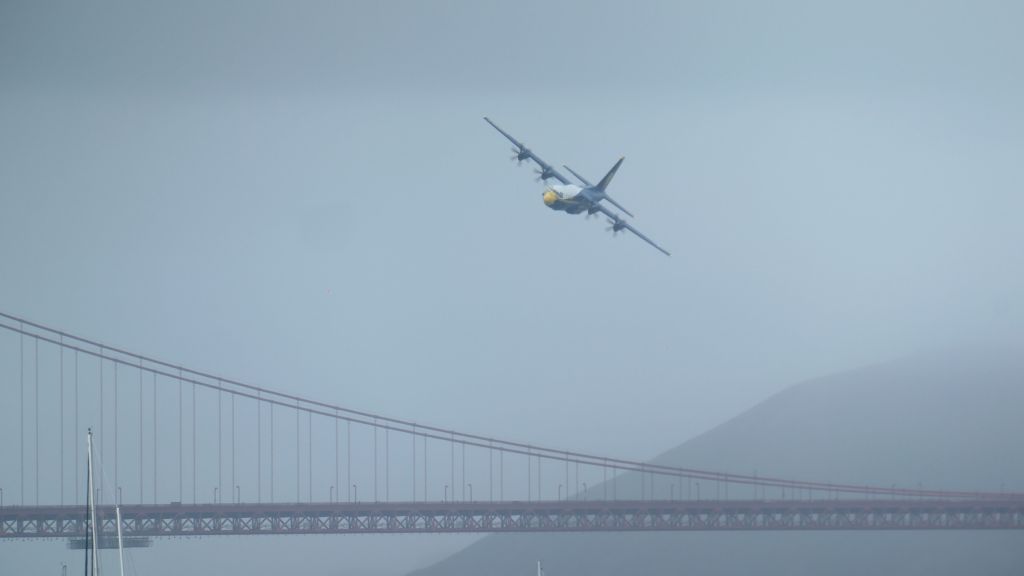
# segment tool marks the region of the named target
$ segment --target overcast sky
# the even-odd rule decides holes
[[[0,309],[185,365],[361,409],[499,437],[639,459],[656,455],[799,380],[960,341],[1021,343],[1024,318],[1024,147],[1023,4],[1016,2],[706,2],[629,5],[620,2],[154,3],[3,2],[0,12]],[[635,214],[634,225],[674,253],[669,259],[629,235],[612,239],[604,224],[546,209],[531,170],[508,161],[510,145],[481,119],[486,114],[545,159],[598,179],[621,154],[627,157],[609,191]],[[394,574],[465,540],[448,538],[410,544],[408,555],[380,560],[370,551],[390,549],[381,538],[353,546],[339,539],[285,540],[307,549],[313,573],[345,574],[329,551],[346,550],[351,562]],[[16,544],[0,556],[43,571],[62,543]],[[161,542],[136,558],[149,574],[165,568],[145,559],[221,544]],[[231,543],[246,555],[274,545]]]

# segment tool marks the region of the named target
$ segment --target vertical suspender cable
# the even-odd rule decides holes
[[[143,377],[142,360],[139,358],[139,386],[138,390],[139,398],[139,434],[138,438],[139,452],[139,505],[143,503],[144,484],[143,481]]]
[[[338,417],[338,410],[335,408],[334,432],[335,454],[335,492],[334,497],[340,500],[339,465],[339,435],[338,426],[339,422]]]
[[[223,446],[222,435],[222,416],[223,412],[222,407],[222,383],[218,378],[218,392],[217,396],[218,416],[218,467],[218,493],[221,500],[223,499],[223,484],[222,479],[223,465],[222,450]]]
[[[231,486],[233,490],[237,488],[235,472],[236,468],[235,443],[235,418],[236,414],[235,407],[235,400],[236,394],[231,394],[231,423],[232,427],[231,434]],[[240,503],[240,489],[238,489],[237,499]]]
[[[34,402],[35,416],[35,495],[36,505],[39,506],[39,378],[38,347],[39,341],[37,337],[34,342],[35,356],[35,367],[34,372],[35,392],[34,390],[35,398]]]
[[[389,435],[390,429],[386,427],[385,432],[385,500],[390,502],[389,491],[390,484],[389,467],[390,460],[389,451]]]
[[[99,451],[98,460],[101,473],[104,469],[104,403],[105,389],[104,382],[104,348],[100,345],[99,366],[99,395],[100,401],[99,406],[100,410],[99,427]],[[104,474],[101,474],[99,484],[99,497],[93,496],[94,502],[98,504],[101,500],[104,486]]]
[[[63,338],[62,333],[59,337],[60,369],[60,408],[59,412],[60,424],[59,428],[60,440],[59,444],[60,448],[59,455],[60,469],[59,473],[60,477],[60,504],[64,506],[64,442],[65,438],[64,423],[64,363],[63,359],[64,355]]]
[[[198,480],[197,437],[196,409],[197,399],[196,397],[197,387],[193,378],[192,387],[192,450],[193,462],[192,466],[193,476],[193,503],[198,503]]]
[[[347,429],[346,433],[347,445],[346,451],[347,465],[346,482],[349,489],[352,485],[351,480],[351,421],[347,421]],[[351,490],[346,491],[350,494],[349,500],[351,503],[352,497]]]
[[[416,425],[413,423],[411,436],[412,440],[412,501],[416,502],[416,443],[417,445]]]
[[[120,493],[119,479],[118,472],[118,438],[119,434],[118,429],[118,374],[119,362],[114,362],[114,449],[114,489],[116,493]],[[115,497],[115,503],[120,506],[121,502]]]
[[[274,472],[275,468],[274,463],[274,403],[270,402],[270,436],[269,440],[270,448],[270,474],[269,478],[270,482],[270,501],[274,502]]]
[[[20,464],[19,468],[20,476],[20,493],[21,505],[24,506],[24,415],[24,333],[20,332],[19,336],[20,344],[19,364],[20,368],[20,450]],[[20,330],[23,330],[23,325],[19,322]]]
[[[313,464],[312,433],[312,420],[313,416],[312,412],[307,412],[308,436],[308,496],[309,502],[312,502],[312,468]]]
[[[75,376],[74,380],[75,390],[75,423],[73,437],[77,438],[79,427],[79,394],[78,371],[78,350],[75,350]],[[79,485],[79,443],[74,441],[75,449],[75,485]],[[79,491],[76,489],[76,505],[80,505],[79,495]]]
[[[178,501],[180,504],[183,500],[183,393],[182,370],[179,366],[178,373],[179,411],[179,465],[178,469],[179,475],[179,496]]]
[[[526,457],[527,461],[527,468],[528,472],[527,485],[528,489],[527,500],[530,501],[532,500],[532,456],[530,453],[531,449],[527,446],[527,453]]]
[[[374,499],[375,503],[379,501],[378,494],[378,433],[376,417],[373,422],[373,447],[374,451],[373,464],[373,479],[374,485],[373,489]]]
[[[257,502],[262,503],[262,434],[261,429],[262,424],[261,419],[262,404],[261,399],[261,394],[258,390],[256,403],[257,413]]]
[[[157,439],[157,376],[155,370],[152,374],[153,378],[153,500],[154,506],[157,502],[158,496],[158,488],[157,484],[158,480],[157,465],[158,459],[157,448],[158,444]]]

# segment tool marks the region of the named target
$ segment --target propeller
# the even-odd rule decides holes
[[[617,235],[621,230],[625,228],[625,222],[618,218],[613,220],[609,218],[608,223],[612,225],[605,229],[613,233],[613,237]]]
[[[510,149],[513,153],[513,156],[509,159],[517,162],[517,164],[521,165],[523,161],[529,159],[530,155],[528,150],[525,148],[520,148],[514,147]]]
[[[539,169],[535,169],[534,172],[537,176],[536,181],[539,182],[545,181],[550,178],[554,176],[554,171],[549,167],[547,168]]]

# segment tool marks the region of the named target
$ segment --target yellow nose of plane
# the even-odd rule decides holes
[[[544,192],[542,197],[545,205],[550,206],[554,204],[558,199],[558,195],[554,191],[549,189]]]

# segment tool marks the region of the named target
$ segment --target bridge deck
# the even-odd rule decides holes
[[[985,499],[969,500],[879,500],[843,499],[756,501],[747,500],[657,501],[421,502],[367,503],[276,503],[132,505],[121,506],[125,536],[183,536],[352,533],[441,533],[637,531],[810,530],[919,530],[1024,529],[1024,499]],[[86,512],[82,506],[56,506],[24,507],[10,506],[0,509],[0,538],[25,538],[84,537]],[[113,506],[98,508],[98,521],[104,533],[116,531]]]

